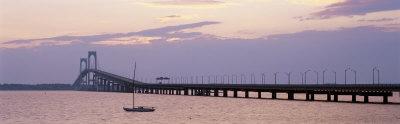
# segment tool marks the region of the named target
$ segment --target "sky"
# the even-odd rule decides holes
[[[268,82],[273,82],[273,73],[278,72],[277,78],[279,83],[288,83],[286,73],[292,72],[291,82],[301,82],[301,74],[308,70],[313,70],[307,74],[307,82],[313,83],[322,82],[322,74],[325,69],[325,82],[333,83],[333,71],[337,72],[337,82],[344,83],[344,70],[349,67],[356,71],[357,83],[372,83],[372,68],[378,67],[380,71],[381,82],[390,83],[400,83],[400,0],[394,0],[212,0],[56,0],[0,0],[0,83],[73,83],[79,73],[79,59],[87,56],[87,52],[92,50],[97,51],[100,69],[131,78],[132,72],[132,63],[137,60],[139,79],[152,81],[157,76],[180,77],[213,76],[226,77],[234,75],[245,75],[249,81],[250,75],[256,75],[257,81],[261,80],[261,73],[265,74]],[[348,82],[354,82],[354,75],[352,71],[348,76]]]

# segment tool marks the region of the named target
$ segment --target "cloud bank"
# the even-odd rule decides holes
[[[181,8],[208,8],[213,7],[211,8],[223,6],[226,2],[215,0],[160,0],[158,1],[144,2],[144,5],[146,5],[150,7],[160,7]]]
[[[343,2],[336,3],[326,6],[323,10],[311,14],[311,18],[318,19],[326,19],[341,16],[347,16],[364,15],[368,13],[379,12],[384,11],[399,10],[400,8],[400,1],[398,0],[346,0]]]
[[[101,34],[97,35],[77,36],[60,36],[45,38],[32,39],[28,39],[8,41],[0,43],[0,48],[32,48],[44,46],[69,45],[78,44],[85,44],[108,45],[133,45],[148,44],[154,41],[159,40],[166,40],[172,38],[177,38],[181,39],[194,38],[204,34],[196,32],[184,32],[181,30],[197,28],[208,25],[218,24],[220,22],[205,21],[196,23],[173,26],[161,27],[163,28],[150,29],[137,32],[119,33]]]
[[[165,1],[160,1],[152,2],[150,3],[161,5],[208,5],[219,4],[223,3],[222,1],[212,0],[163,0]]]
[[[132,72],[131,68],[133,59],[138,60],[138,77],[152,79],[157,76],[181,76],[188,77],[198,75],[246,74],[247,78],[253,72],[259,81],[261,73],[266,73],[268,82],[273,82],[272,72],[293,72],[292,83],[298,83],[302,80],[299,73],[309,69],[320,71],[326,69],[338,71],[338,82],[343,82],[344,68],[350,66],[357,70],[359,83],[370,83],[372,66],[380,66],[382,82],[399,82],[400,66],[400,32],[391,32],[384,29],[371,26],[348,28],[326,31],[311,30],[288,34],[274,35],[267,38],[246,39],[230,38],[220,38],[196,32],[182,32],[182,30],[214,24],[218,22],[201,22],[197,23],[152,29],[137,32],[81,36],[61,36],[46,39],[67,41],[74,40],[81,40],[67,45],[43,45],[34,49],[0,49],[0,83],[72,83],[78,74],[79,68],[79,58],[86,57],[89,50],[96,50],[99,58],[99,68],[117,74],[129,77]],[[286,75],[278,75],[278,83],[286,83]],[[307,77],[312,84],[316,79],[316,75],[311,74]],[[332,82],[332,74],[327,74],[326,82]],[[29,40],[24,41],[13,41],[9,43],[19,43],[32,42]],[[138,42],[147,45],[137,45]]]

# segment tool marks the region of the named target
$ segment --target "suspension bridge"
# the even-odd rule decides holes
[[[159,77],[160,83],[153,83],[135,80],[134,85],[132,79],[98,69],[96,51],[89,51],[87,58],[80,58],[80,72],[73,85],[76,90],[106,92],[131,92],[153,94],[183,95],[200,96],[228,97],[237,98],[251,98],[250,92],[253,92],[257,94],[255,98],[267,98],[261,95],[266,92],[271,93],[271,99],[277,99],[277,94],[287,94],[287,100],[295,100],[295,94],[305,94],[305,101],[315,101],[315,95],[325,95],[326,101],[337,102],[339,101],[339,96],[345,96],[343,95],[351,96],[351,102],[358,103],[370,103],[369,97],[373,96],[376,97],[382,97],[382,103],[389,103],[388,96],[393,96],[393,92],[400,92],[400,84],[319,84],[276,84],[276,82],[271,84],[266,83],[258,84],[254,83],[254,78],[250,82],[234,83],[220,82],[206,83],[202,80],[197,82],[187,83],[183,83],[177,80],[172,80],[168,77]],[[363,101],[357,101],[357,97],[363,97]],[[374,68],[373,73],[379,73],[378,69]],[[168,80],[168,83],[162,83],[162,80]],[[262,81],[265,82],[265,77],[263,77]],[[349,68],[347,70],[355,72]],[[89,64],[93,61],[94,65]],[[305,73],[309,71],[308,69]]]

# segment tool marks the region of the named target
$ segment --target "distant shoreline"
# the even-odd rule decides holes
[[[74,90],[73,86],[70,84],[0,84],[0,90],[3,91],[22,91],[33,90],[37,91],[46,90]]]

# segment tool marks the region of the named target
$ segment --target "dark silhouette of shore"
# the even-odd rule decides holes
[[[73,90],[73,88],[71,84],[0,84],[0,90]]]

